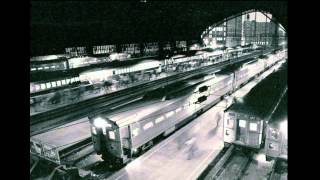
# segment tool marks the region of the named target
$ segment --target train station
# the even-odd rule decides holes
[[[287,179],[288,141],[287,129],[288,123],[287,109],[288,95],[287,75],[288,69],[287,1],[157,1],[141,0],[139,1],[67,1],[63,2],[39,1],[31,1],[30,78],[30,179],[96,179],[119,180],[209,180],[217,179],[228,180]]]

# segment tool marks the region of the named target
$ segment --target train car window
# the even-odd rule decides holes
[[[152,127],[153,127],[153,122],[150,122],[146,124],[143,126],[144,131],[145,130],[146,130]]]
[[[257,123],[250,123],[249,126],[249,130],[252,131],[257,131],[258,125],[257,127]]]
[[[61,80],[61,84],[64,85],[66,84],[66,80]]]
[[[70,83],[70,79],[66,79],[66,84],[69,84]]]
[[[46,83],[46,87],[49,88],[51,88],[51,83],[49,82],[50,83]]]
[[[80,81],[78,76],[77,78],[76,76],[75,81]]]
[[[46,89],[46,85],[44,83],[40,85],[40,87],[42,90]]]
[[[35,71],[37,69],[35,68],[31,68],[31,71]]]
[[[53,69],[56,67],[54,66],[49,67],[52,69]]]
[[[57,86],[55,81],[53,82],[51,82],[51,86],[54,87],[56,87]]]
[[[40,90],[40,85],[35,85],[35,90],[38,91]]]
[[[164,116],[160,116],[162,117],[158,117],[155,121],[155,123],[159,123],[163,121],[165,119]]]
[[[178,107],[180,108],[177,108],[175,112],[177,113],[181,111],[182,109],[182,107]]]
[[[56,81],[57,86],[61,86],[61,81]]]
[[[39,66],[38,70],[42,70],[44,68],[40,67]]]
[[[49,69],[49,66],[45,66],[47,67],[44,67],[44,69]]]
[[[239,120],[239,127],[246,128],[246,121],[244,120]]]
[[[109,138],[111,139],[115,139],[115,135],[114,131],[109,131]]]
[[[174,111],[171,111],[165,114],[167,115],[164,115],[168,118],[172,116],[173,114],[174,116]]]

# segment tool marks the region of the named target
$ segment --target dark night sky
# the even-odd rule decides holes
[[[46,2],[42,1],[31,1],[31,55],[48,54],[58,52],[63,52],[63,48],[68,47],[131,42],[147,41],[176,40],[199,39],[202,31],[210,25],[230,15],[254,8],[269,11],[287,28],[287,1],[244,1],[240,2],[212,1],[201,2],[191,1],[154,1],[145,3],[141,3],[137,1],[115,1],[111,2],[89,1],[72,1],[58,2],[50,1]]]

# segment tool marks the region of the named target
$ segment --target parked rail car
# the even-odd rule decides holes
[[[112,76],[117,75],[125,74],[133,72],[142,72],[140,71],[149,72],[147,71],[153,72],[155,69],[157,73],[162,71],[161,70],[162,62],[155,60],[144,60],[134,65],[122,67],[108,68],[99,68],[90,70],[80,73],[79,78],[82,83],[88,82],[91,84],[100,83],[104,81],[110,81],[112,77]]]
[[[126,61],[130,59],[131,57],[131,55],[127,53],[111,53],[108,58],[108,59],[110,62],[115,61]]]
[[[191,117],[206,110],[223,98],[223,96],[235,89],[235,85],[239,84],[235,80],[246,79],[239,83],[243,83],[252,78],[249,76],[237,77],[238,73],[230,73],[215,76],[217,77],[199,85],[195,89],[192,96],[184,99],[172,99],[152,105],[146,106],[140,109],[135,109],[125,112],[116,114],[112,116],[103,113],[89,117],[91,125],[91,130],[93,143],[96,153],[102,155],[103,159],[112,163],[124,164],[130,161],[136,152],[142,151],[152,145],[153,139],[160,135],[166,136],[182,124],[187,122],[189,117]],[[255,71],[258,69],[263,71],[263,69],[256,68]],[[250,71],[243,71],[243,73],[247,73]],[[256,63],[257,66],[262,63]],[[248,73],[251,75],[255,73]],[[258,70],[256,73],[260,73]]]
[[[274,113],[271,117],[267,125],[266,130],[265,148],[266,160],[269,161],[274,159],[278,159],[287,160],[288,158],[288,133],[287,128],[288,124],[287,105],[288,99],[288,94],[286,93],[280,103],[278,107]]]
[[[266,122],[274,109],[276,108],[278,102],[282,97],[283,93],[286,89],[287,79],[286,63],[284,63],[278,71],[270,75],[263,80],[248,93],[244,98],[239,100],[227,109],[226,108],[224,119],[224,141],[226,145],[233,144],[240,146],[245,147],[252,149],[260,149],[263,143],[264,139],[264,131],[266,124]]]
[[[79,77],[65,77],[67,78],[59,79],[53,79],[49,81],[39,81],[30,83],[30,93],[34,95],[34,94],[38,94],[44,92],[49,92],[53,91],[67,87],[74,86],[76,86],[80,84],[80,80]]]
[[[47,71],[55,71],[64,70],[68,68],[68,64],[67,64],[68,59],[64,57],[57,57],[56,59],[40,60],[34,60],[30,62],[30,71],[34,73],[35,72],[42,71],[46,72]]]
[[[90,57],[86,56],[87,57],[80,57],[72,58],[68,59],[69,67],[70,68],[78,68],[88,66],[95,64],[105,63],[106,61],[106,60],[101,58],[99,59],[94,57]]]

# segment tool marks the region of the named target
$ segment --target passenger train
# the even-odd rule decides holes
[[[107,60],[111,62],[114,61],[126,61],[130,59],[131,57],[131,55],[127,53],[113,53],[108,56]]]
[[[265,148],[266,160],[269,161],[273,159],[277,159],[287,160],[288,158],[288,133],[287,129],[288,125],[287,123],[288,118],[287,111],[287,92],[282,99],[278,107],[270,119],[270,120],[267,125],[266,129]]]
[[[80,73],[79,78],[81,83],[82,82],[88,82],[91,84],[101,83],[105,81],[110,81],[112,77],[112,76],[117,75],[126,74],[132,72],[137,72],[144,71],[145,73],[154,71],[161,72],[161,68],[163,64],[162,62],[157,60],[150,59],[148,60],[144,60],[134,65],[127,66],[123,67],[111,68],[98,68]]]
[[[64,71],[70,69],[83,67],[88,66],[95,64],[98,64],[108,62],[104,59],[102,58],[88,57],[90,56],[76,57],[70,58],[58,56],[56,59],[50,59],[32,60],[30,63],[30,71],[33,72],[37,72],[41,71],[45,72],[58,71]],[[51,55],[50,57],[57,57],[55,56]]]
[[[217,63],[241,56],[245,54],[246,53],[254,51],[254,48],[251,46],[243,46],[245,47],[238,46],[240,47],[232,48],[228,48],[224,50],[220,49],[203,48],[196,52],[194,55],[190,56],[180,54],[178,55],[172,56],[168,61],[170,62],[167,64],[174,64],[178,63],[187,62],[195,60],[204,60],[206,59],[214,61]]]
[[[166,136],[188,122],[193,118],[210,108],[224,97],[252,79],[257,75],[262,73],[262,72],[282,59],[278,59],[272,63],[266,63],[271,59],[261,59],[251,64],[251,68],[245,67],[239,69],[234,72],[223,74],[216,74],[214,78],[196,86],[191,93],[179,98],[175,98],[140,107],[134,108],[127,111],[113,114],[103,113],[89,116],[93,145],[97,154],[101,155],[104,160],[117,166],[125,164],[132,160],[132,158],[152,145],[155,138],[159,136]]]
[[[233,144],[244,149],[257,151],[262,148],[266,140],[266,148],[268,156],[274,157],[282,152],[286,153],[286,151],[282,151],[281,148],[287,148],[285,137],[283,140],[284,135],[280,133],[278,129],[272,128],[274,126],[270,123],[272,119],[270,119],[274,113],[287,90],[287,63],[284,63],[277,72],[275,72],[264,79],[257,85],[244,97],[240,99],[236,99],[236,102],[226,109],[224,115],[224,128],[223,137],[226,146]],[[275,138],[276,134],[278,138]]]

